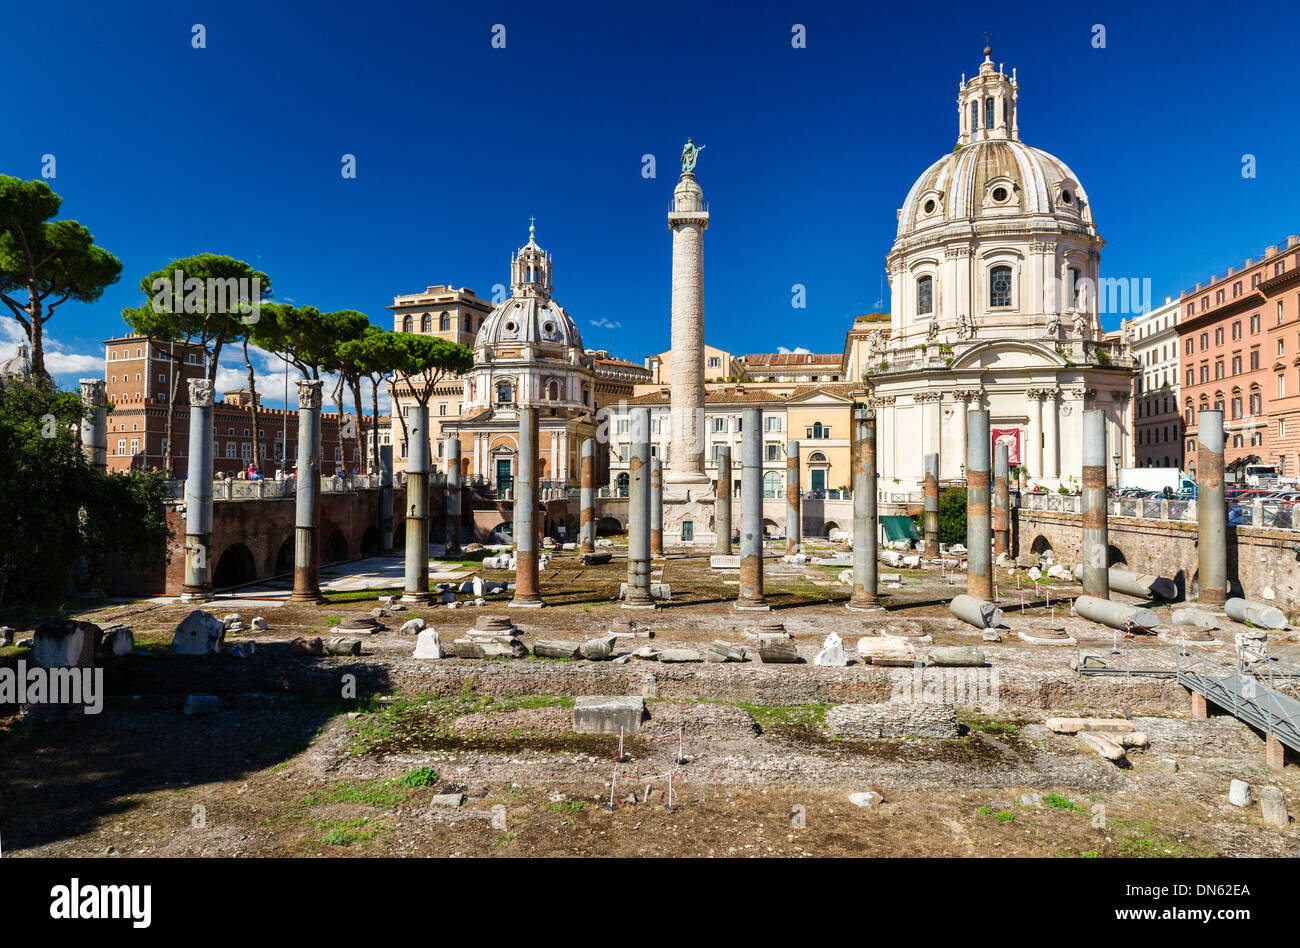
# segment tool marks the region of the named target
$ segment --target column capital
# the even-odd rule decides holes
[[[322,404],[323,380],[315,379],[302,379],[297,382],[298,390],[298,403],[299,409],[320,409]]]
[[[918,403],[924,403],[939,402],[942,397],[942,393],[938,391],[927,391],[914,394],[914,400]]]
[[[189,403],[193,407],[212,407],[214,403],[214,385],[212,380],[206,379],[193,379],[188,382]]]

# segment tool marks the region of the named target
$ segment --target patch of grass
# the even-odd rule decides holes
[[[986,806],[980,806],[976,811],[981,815],[988,815],[992,813],[991,807]]]
[[[333,592],[322,591],[323,601],[327,604],[337,604],[364,601],[377,601],[381,595],[400,595],[403,591],[401,587],[373,587],[368,589]]]
[[[376,831],[372,828],[367,828],[370,822],[367,818],[353,820],[331,820],[325,821],[319,826],[326,831],[320,841],[326,845],[337,846],[349,846],[359,843],[369,843],[374,837]]]
[[[582,801],[569,800],[562,801],[546,804],[546,809],[555,812],[563,812],[580,811],[586,806]]]
[[[996,814],[996,818],[999,823],[1003,825],[1016,822],[1017,816],[1015,813],[1008,811],[1001,811]]]
[[[1048,793],[1042,798],[1044,803],[1050,808],[1063,811],[1083,811],[1083,806],[1055,793]]]
[[[827,704],[789,705],[754,705],[741,703],[738,706],[747,711],[764,730],[777,727],[801,727],[820,728],[824,726],[826,714],[831,705]]]
[[[467,687],[458,694],[449,696],[402,695],[391,701],[373,703],[373,712],[352,721],[353,729],[349,745],[350,752],[355,755],[369,753],[386,744],[415,735],[437,738],[450,734],[452,721],[461,716],[481,712],[497,712],[550,707],[572,707],[574,698],[554,695],[502,696],[486,696],[475,693]],[[348,710],[365,710],[359,707]]]
[[[328,626],[335,626],[342,622],[342,615],[337,615],[335,616],[328,616],[323,619],[324,623]]]
[[[381,809],[391,809],[404,803],[410,797],[410,786],[402,784],[400,779],[387,781],[375,780],[364,781],[358,784],[351,784],[345,781],[337,781],[326,791],[307,795],[302,802],[304,806],[312,806],[343,803],[359,803]]]

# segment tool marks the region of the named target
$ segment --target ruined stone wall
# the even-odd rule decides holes
[[[1247,527],[1228,527],[1227,568],[1234,596],[1270,601],[1288,613],[1300,612],[1300,532]],[[1111,565],[1122,562],[1137,571],[1171,578],[1185,596],[1193,597],[1197,588],[1198,551],[1196,522],[1111,517],[1108,522]],[[1073,566],[1080,561],[1081,521],[1078,514],[1016,509],[1016,552],[1041,552],[1049,544],[1057,561]]]

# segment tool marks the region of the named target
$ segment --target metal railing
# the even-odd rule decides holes
[[[296,493],[297,481],[293,476],[282,479],[219,478],[213,480],[212,493],[214,501],[271,500],[291,497]],[[344,493],[383,487],[383,477],[378,474],[362,475],[327,475],[320,478],[321,493]],[[170,500],[184,500],[186,480],[174,479],[164,483],[164,498]],[[393,486],[405,486],[406,472],[397,472],[392,479]],[[444,480],[443,476],[430,474],[431,483],[442,484]]]
[[[1113,497],[1108,500],[1108,517],[1191,522],[1197,521],[1197,500],[1184,499]],[[1227,522],[1230,526],[1246,526],[1270,529],[1294,530],[1300,527],[1300,521],[1293,502],[1257,500],[1238,504],[1226,504]],[[1023,509],[1078,514],[1082,512],[1082,496],[1077,494],[1050,493],[1020,493],[1017,506]]]

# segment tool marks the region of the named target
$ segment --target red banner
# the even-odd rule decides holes
[[[1020,446],[1021,432],[1019,428],[1005,429],[994,428],[991,433],[992,437],[993,453],[992,458],[996,461],[996,449],[999,444],[1006,444],[1008,451],[1009,465],[1016,465],[1020,464]]]

